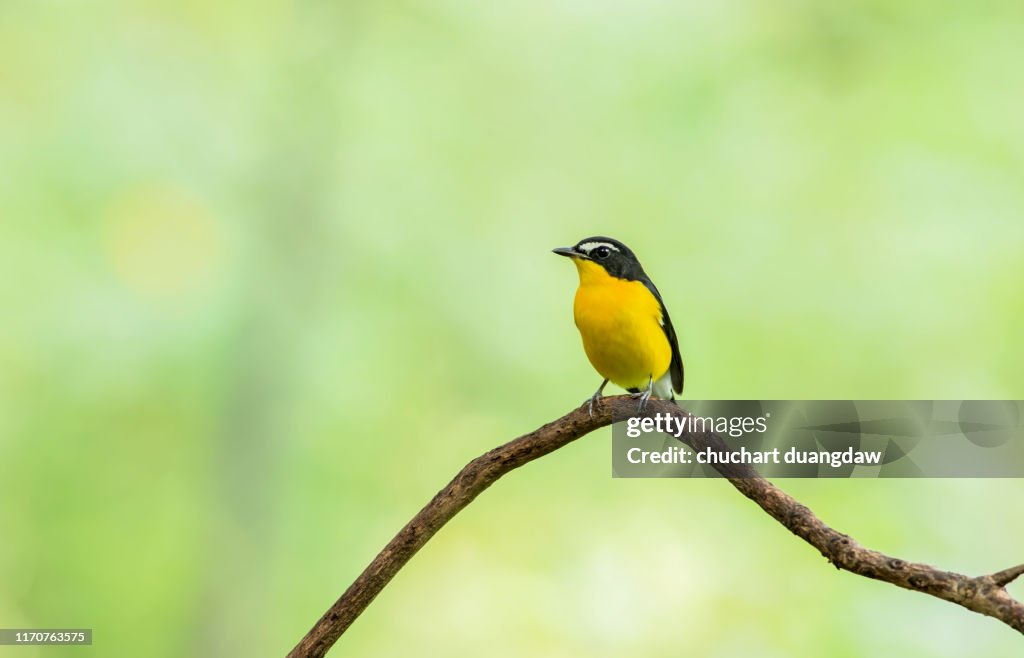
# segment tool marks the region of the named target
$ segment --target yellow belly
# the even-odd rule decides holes
[[[581,283],[576,293],[574,305],[574,318],[581,335],[584,349],[589,360],[598,373],[620,387],[646,389],[651,378],[656,381],[668,371],[672,355],[671,347],[660,324],[661,310],[658,301],[640,281],[626,281],[596,272],[584,272],[581,267]],[[594,267],[590,262],[583,266]]]

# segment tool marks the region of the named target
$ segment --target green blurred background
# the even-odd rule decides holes
[[[576,407],[597,385],[570,318],[575,269],[548,251],[592,234],[611,234],[634,248],[663,292],[681,338],[689,398],[1024,398],[1024,48],[1022,3],[814,2],[266,2],[4,1],[0,19],[0,627],[93,626],[93,648],[0,648],[0,656],[276,656],[285,654],[403,523],[471,457]],[[1022,638],[1005,626],[935,599],[836,571],[723,482],[611,480],[607,429],[508,476],[465,511],[411,562],[334,649],[338,656],[905,656],[1018,656]],[[975,575],[1024,560],[1024,483],[1016,480],[782,481],[827,522],[879,550]]]

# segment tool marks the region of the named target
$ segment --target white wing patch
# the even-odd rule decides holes
[[[618,247],[610,243],[604,242],[589,242],[578,245],[579,250],[588,255],[595,249],[602,246],[614,251],[619,252],[620,250]]]

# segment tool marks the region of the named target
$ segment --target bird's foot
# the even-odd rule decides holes
[[[653,393],[653,377],[649,379],[648,387],[642,391],[631,392],[631,397],[634,399],[639,399],[640,401],[638,406],[637,413],[642,413]]]
[[[608,379],[604,379],[596,391],[589,399],[584,401],[587,406],[590,417],[593,417],[593,411],[595,403],[599,406],[602,400],[603,388],[608,384]]]
[[[639,403],[637,411],[638,413],[642,413],[653,393],[649,390],[639,392],[631,393],[631,398],[635,399],[639,399]]]

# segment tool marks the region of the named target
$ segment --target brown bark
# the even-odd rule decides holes
[[[590,417],[585,405],[555,421],[492,450],[468,463],[412,520],[408,522],[290,652],[288,658],[321,658],[416,552],[454,516],[505,473],[564,446],[594,430],[635,414],[637,402],[627,396],[606,397]],[[1007,593],[1005,586],[1024,573],[1024,564],[989,575],[971,577],[896,558],[864,547],[851,538],[827,526],[807,508],[755,472],[748,464],[722,464],[714,466],[732,485],[790,531],[814,547],[838,569],[925,593],[999,620],[1024,634],[1024,605]],[[729,451],[722,439],[713,433],[690,433],[679,439],[696,450]],[[643,415],[662,413],[684,416],[688,413],[671,402],[651,400]]]

